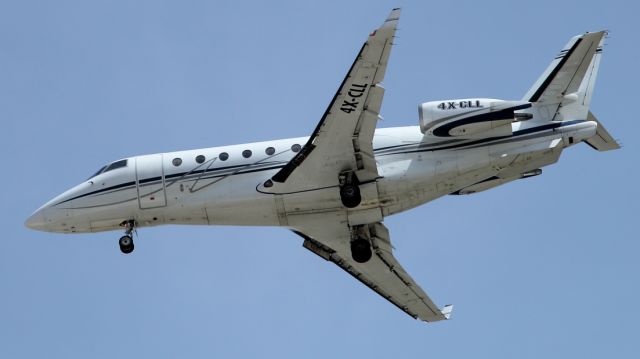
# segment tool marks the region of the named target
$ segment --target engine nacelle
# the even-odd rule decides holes
[[[516,114],[515,111],[531,107],[531,103],[524,101],[509,101],[484,98],[480,99],[463,99],[427,102],[419,105],[419,113],[420,125],[422,133],[439,137],[480,138],[507,136],[512,134],[511,123],[532,118],[529,114]]]

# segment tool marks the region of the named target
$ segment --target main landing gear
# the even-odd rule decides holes
[[[351,252],[353,260],[358,263],[365,263],[371,259],[372,255],[372,249],[371,242],[369,238],[370,234],[367,225],[363,226],[357,226],[352,229],[352,237],[350,245],[351,247]]]
[[[340,194],[341,200],[344,206],[348,208],[352,208],[356,207],[360,204],[361,200],[361,196],[359,186],[359,182],[357,177],[355,173],[351,171],[340,173],[339,180]]]
[[[353,260],[359,263],[366,263],[372,256],[371,244],[369,240],[365,238],[357,238],[351,241],[351,248],[352,256]]]
[[[122,223],[121,226],[125,227],[125,235],[119,239],[119,246],[122,253],[127,254],[131,253],[134,249],[134,244],[132,234],[135,229],[135,220],[127,220]]]

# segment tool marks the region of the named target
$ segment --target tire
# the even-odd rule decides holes
[[[356,185],[346,185],[340,188],[340,192],[341,200],[344,206],[348,208],[353,208],[359,205],[361,201],[361,197],[359,187]]]
[[[122,236],[119,240],[119,244],[121,252],[125,254],[131,253],[134,249],[134,245],[133,240],[131,236],[125,235],[127,236]]]
[[[361,238],[355,240],[351,242],[351,248],[352,256],[353,260],[359,263],[365,263],[370,260],[372,256],[372,252],[370,242],[365,239]]]

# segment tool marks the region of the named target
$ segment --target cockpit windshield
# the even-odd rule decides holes
[[[99,169],[96,173],[92,175],[89,179],[93,178],[103,173],[119,168],[126,167],[127,165],[127,159],[123,159],[123,160],[116,161],[108,165],[106,165]]]
[[[101,173],[105,170],[107,166],[106,165],[102,167],[96,172],[96,173],[89,177],[89,179],[90,179],[95,177]]]

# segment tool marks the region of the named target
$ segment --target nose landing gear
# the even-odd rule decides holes
[[[125,235],[119,239],[119,246],[122,253],[127,254],[131,253],[134,249],[134,244],[132,236],[132,233],[135,229],[135,220],[127,220],[122,223],[121,226],[125,227]]]
[[[125,254],[131,253],[134,249],[134,245],[132,237],[129,235],[124,235],[126,236],[122,236],[119,240],[119,244],[121,252]]]

